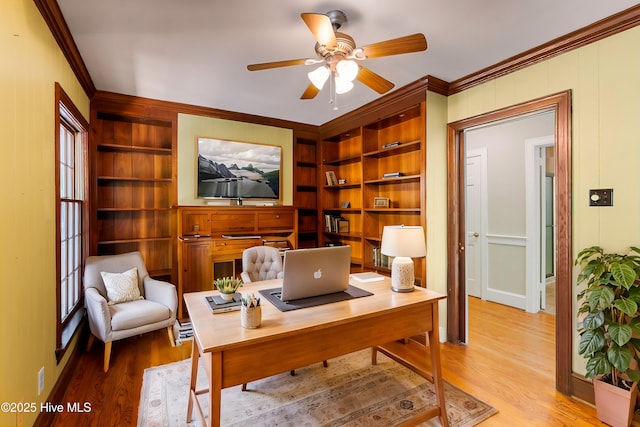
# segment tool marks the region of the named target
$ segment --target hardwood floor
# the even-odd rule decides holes
[[[555,391],[555,371],[554,317],[546,314],[530,314],[523,311],[471,298],[469,324],[470,346],[446,344],[442,345],[443,375],[446,380],[497,408],[499,412],[480,425],[485,427],[522,425],[531,426],[602,426],[593,407]],[[91,412],[82,414],[62,413],[55,418],[54,426],[135,426],[143,372],[145,368],[188,358],[190,354],[190,343],[171,348],[163,330],[113,343],[110,371],[106,375],[102,370],[103,345],[96,341],[91,351],[82,355],[73,378],[67,388],[64,402],[89,402],[92,408]]]

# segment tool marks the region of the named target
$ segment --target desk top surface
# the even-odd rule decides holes
[[[255,329],[244,329],[240,323],[240,311],[213,314],[204,297],[211,295],[216,295],[218,291],[208,291],[183,294],[194,332],[194,337],[203,351],[214,351],[247,345],[257,342],[267,341],[276,337],[283,337],[317,329],[326,328],[360,319],[398,311],[417,305],[425,305],[425,315],[431,315],[426,311],[438,301],[445,298],[443,294],[427,289],[416,287],[415,292],[399,293],[392,292],[390,278],[382,281],[363,283],[353,281],[353,285],[373,293],[375,295],[287,312],[280,311],[264,298],[261,299],[262,315],[262,325]],[[281,286],[282,281],[278,279],[246,284],[238,291],[258,294],[259,289],[267,289]]]

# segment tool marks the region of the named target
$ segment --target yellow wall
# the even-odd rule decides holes
[[[447,172],[446,168],[447,160],[446,134],[447,112],[447,97],[428,91],[426,97],[427,108],[426,119],[427,144],[426,151],[426,237],[427,254],[426,258],[427,272],[427,288],[440,292],[447,295]],[[440,340],[446,341],[446,300],[442,300],[439,306]]]
[[[292,174],[293,166],[293,131],[289,129],[206,117],[183,114],[178,114],[178,204],[183,205],[202,205],[204,200],[196,198],[197,160],[196,142],[198,137],[207,137],[245,142],[255,142],[281,146],[282,150],[281,204],[286,205],[291,205],[293,200],[292,193],[293,178]]]
[[[581,248],[597,244],[610,251],[624,251],[631,245],[640,245],[640,100],[640,26],[624,32],[452,96],[448,98],[448,123],[569,89],[572,89],[572,139],[573,249],[574,257]],[[588,190],[593,188],[614,188],[614,206],[605,208],[588,207]],[[574,339],[573,371],[584,373],[584,361],[577,353],[577,339]],[[431,231],[435,227],[446,227],[446,222],[442,218],[440,224],[430,224]],[[574,303],[574,320],[576,312]]]
[[[33,1],[29,0],[3,1],[0,14],[0,120],[2,155],[0,159],[0,262],[0,323],[2,327],[2,343],[0,347],[0,402],[34,402],[38,405],[48,396],[67,359],[57,366],[55,355],[56,300],[55,295],[55,256],[54,103],[54,82],[58,81],[85,117],[89,118],[89,101],[48,29]],[[0,425],[32,424],[38,413],[28,413],[21,416],[0,411]],[[37,395],[37,373],[43,365],[45,369],[45,388],[42,395]]]

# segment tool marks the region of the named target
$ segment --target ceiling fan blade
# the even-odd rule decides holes
[[[337,46],[337,43],[333,27],[330,19],[327,15],[314,13],[302,13],[301,17],[312,33],[319,44],[324,45],[327,49],[331,49]]]
[[[366,58],[373,58],[423,51],[427,49],[427,42],[425,36],[420,33],[410,35],[377,43],[362,47],[363,52]]]
[[[266,63],[252,64],[247,66],[248,71],[253,71],[269,69],[276,68],[291,66],[300,65],[304,65],[306,60],[307,59],[296,59],[292,60],[287,60],[271,62]]]
[[[392,89],[395,85],[381,76],[365,67],[360,66],[360,68],[357,76],[357,80],[369,87],[380,94],[383,94],[387,92]]]
[[[321,91],[312,83],[311,82],[305,90],[300,99],[312,99]]]

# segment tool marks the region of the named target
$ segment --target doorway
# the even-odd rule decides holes
[[[448,265],[447,334],[449,342],[461,343],[466,335],[466,278],[465,251],[466,247],[465,204],[465,171],[466,159],[465,130],[482,125],[541,112],[551,111],[555,112],[555,127],[556,155],[554,161],[556,176],[556,209],[557,215],[556,238],[557,243],[555,264],[556,270],[556,389],[565,394],[571,394],[572,390],[572,300],[571,272],[572,268],[571,235],[571,149],[570,145],[571,92],[564,92],[449,124],[447,134],[448,182]]]

